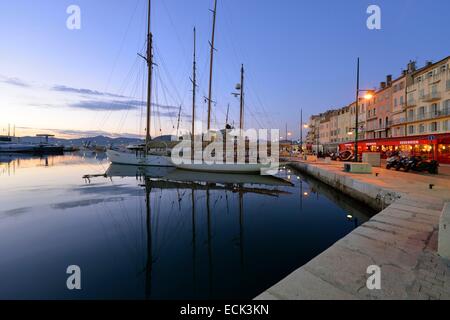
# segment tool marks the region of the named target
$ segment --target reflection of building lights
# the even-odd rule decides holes
[[[309,195],[308,192],[304,192],[304,196],[308,196]]]
[[[288,180],[291,180],[291,176],[289,174],[287,177]]]
[[[297,180],[300,180],[300,176],[297,176]]]
[[[353,216],[349,214],[347,215],[347,219],[352,220],[353,218]]]

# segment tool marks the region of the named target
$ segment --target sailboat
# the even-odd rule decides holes
[[[261,173],[262,170],[271,168],[270,164],[240,162],[236,162],[228,163],[224,161],[212,163],[206,163],[203,161],[193,161],[189,163],[185,163],[175,164],[176,167],[180,169],[186,170],[217,173]],[[214,10],[212,10],[213,15],[212,38],[210,44],[210,63],[209,86],[208,96],[207,100],[208,104],[208,110],[207,127],[208,133],[211,129],[211,119],[212,97],[212,85],[213,71],[214,53],[215,49],[214,45],[215,41],[215,32],[217,5],[217,0],[214,0]],[[244,67],[242,64],[241,69],[241,82],[237,85],[236,89],[240,90],[239,97],[240,95],[240,125],[241,133],[244,128]],[[194,33],[194,50],[193,99],[192,126],[192,140],[194,140],[195,103],[195,90],[196,86],[195,81],[195,30]],[[227,130],[225,130],[225,135],[227,134]],[[222,132],[218,132],[217,134],[222,134]]]
[[[144,166],[157,166],[168,167],[173,166],[170,156],[170,153],[167,149],[162,151],[151,151],[150,146],[151,138],[150,134],[151,120],[151,109],[152,87],[153,55],[153,36],[151,32],[151,0],[148,0],[148,15],[147,38],[147,49],[146,56],[139,55],[146,60],[148,69],[147,101],[146,134],[145,144],[141,145],[128,147],[126,151],[121,151],[110,149],[106,152],[109,159],[112,163],[117,164]]]

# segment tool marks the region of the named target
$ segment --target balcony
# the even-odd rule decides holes
[[[410,116],[407,117],[406,122],[415,122],[429,120],[437,119],[450,116],[450,108],[445,108],[445,109],[433,112],[420,113],[416,115]]]
[[[426,94],[420,97],[421,101],[426,102],[433,102],[441,99],[441,95],[440,92],[431,92],[433,93]]]
[[[409,101],[408,102],[406,106],[405,105],[405,109],[407,107],[413,107],[417,106],[417,100],[412,98],[411,98],[407,100]]]
[[[401,119],[397,119],[389,121],[389,126],[394,126],[403,124],[407,122],[406,119],[407,118],[399,118]]]

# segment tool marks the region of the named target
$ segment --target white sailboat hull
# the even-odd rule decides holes
[[[252,173],[261,173],[262,170],[268,168],[268,164],[260,164],[236,163],[232,163],[210,164],[202,163],[200,164],[185,164],[175,165],[178,169],[194,171],[216,173],[247,173],[245,174]]]
[[[154,155],[150,154],[146,155],[142,155],[141,153],[136,154],[131,152],[121,152],[113,150],[107,150],[107,155],[110,161],[114,164],[132,165],[139,166],[150,166],[169,167],[173,167],[173,165],[170,157],[161,155]]]

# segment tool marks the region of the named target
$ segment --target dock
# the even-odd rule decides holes
[[[343,163],[335,162],[330,163],[293,161],[290,166],[327,184],[379,211],[371,220],[359,227],[318,256],[255,298],[257,300],[311,300],[320,299],[343,300],[350,299],[365,300],[416,299],[421,300],[450,299],[450,261],[437,255],[439,223],[445,204],[450,202],[450,180],[448,176],[398,172],[374,167],[372,174],[351,174],[343,171]],[[366,283],[369,277],[367,268],[373,264],[381,268],[381,289],[369,290]]]

